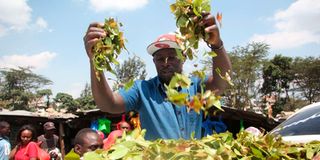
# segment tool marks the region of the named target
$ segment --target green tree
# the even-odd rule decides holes
[[[44,96],[46,99],[46,103],[44,107],[48,108],[50,104],[50,97],[52,94],[52,93],[51,89],[42,89],[44,90],[40,90],[36,91],[36,96],[40,101]]]
[[[302,58],[298,57],[296,58],[295,58],[293,63],[294,77],[294,82],[298,87],[298,91],[300,91],[301,92],[303,97],[310,103],[320,101],[320,57],[314,58],[316,57],[312,57]]]
[[[287,93],[290,86],[290,82],[293,80],[292,69],[292,58],[279,55],[276,55],[275,57],[263,66],[263,77],[264,81],[263,85],[261,89],[262,93],[267,94],[269,94],[273,92],[277,92],[279,94],[278,95],[283,92],[286,92],[286,95],[288,95]]]
[[[115,70],[116,74],[116,85],[112,88],[115,90],[119,88],[119,84],[120,86],[130,81],[131,80],[139,79],[143,80],[145,79],[147,75],[146,71],[145,64],[138,56],[134,56],[134,57],[131,58],[131,56],[129,59],[124,61],[124,63],[119,66],[116,66]]]
[[[277,95],[277,101],[278,103],[275,104],[279,106],[275,106],[273,107],[277,110],[274,110],[274,115],[275,115],[283,110],[285,106],[289,99],[289,93],[290,85],[293,80],[292,65],[292,58],[279,55],[276,55],[276,56],[263,66],[263,79],[264,81],[262,87],[260,91],[265,95]],[[283,98],[283,92],[285,96]],[[279,102],[281,99],[281,103]]]
[[[58,93],[57,92],[56,98],[55,96],[54,101],[60,111],[60,109],[65,109],[69,112],[73,113],[76,112],[79,107],[79,103],[78,102],[74,100],[72,96],[66,93],[60,93],[62,92]]]
[[[232,66],[232,79],[234,83],[234,86],[230,86],[226,91],[226,96],[228,100],[229,104],[226,104],[241,109],[248,106],[252,107],[251,102],[252,99],[258,99],[259,88],[261,84],[258,80],[261,79],[261,69],[265,61],[265,57],[267,56],[269,49],[269,45],[262,43],[257,43],[253,42],[244,47],[239,46],[234,48],[229,54],[231,60]]]
[[[79,105],[81,110],[95,109],[96,107],[93,97],[91,88],[89,84],[87,82],[85,86],[85,87],[81,92],[80,97],[75,100],[79,103]]]
[[[224,96],[226,99],[226,104],[224,105],[231,106],[237,108],[242,109],[247,106],[251,106],[251,99],[258,99],[259,89],[261,85],[258,80],[261,79],[262,75],[261,69],[266,60],[264,59],[267,55],[269,50],[269,46],[264,43],[259,43],[253,42],[248,44],[244,47],[238,46],[233,48],[232,52],[228,52],[232,65],[232,80],[235,86],[230,86],[225,90]],[[206,71],[211,71],[212,69],[211,63],[213,62],[209,59],[201,62],[207,67]]]
[[[9,109],[12,110],[22,109],[23,110],[31,110],[36,109],[31,107],[30,103],[32,103],[37,98],[36,93],[38,90],[47,85],[53,84],[51,83],[53,82],[44,77],[40,75],[38,75],[32,72],[30,67],[24,68],[25,67],[20,67],[17,69],[1,69],[0,72],[0,77],[1,81],[0,88],[0,100],[6,102],[4,107]]]

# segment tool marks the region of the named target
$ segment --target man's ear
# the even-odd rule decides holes
[[[80,144],[76,144],[74,147],[74,152],[81,156],[82,150],[82,146]]]

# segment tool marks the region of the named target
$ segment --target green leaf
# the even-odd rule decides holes
[[[250,146],[250,148],[255,157],[260,158],[264,158],[263,154],[262,153],[259,149],[254,146]]]
[[[186,76],[182,74],[176,73],[175,74],[172,78],[170,82],[168,87],[171,88],[181,87],[184,88],[189,88],[191,83],[191,80]]]
[[[126,147],[122,145],[120,145],[115,148],[116,147],[111,147],[115,149],[108,155],[109,160],[110,159],[119,159],[125,156],[129,151],[130,150]]]
[[[184,16],[180,16],[177,20],[177,26],[180,27],[187,27],[187,26],[189,22],[188,18]]]
[[[206,76],[204,71],[202,70],[203,71],[195,70],[197,71],[193,71],[192,74],[193,75],[201,79],[201,81],[205,81],[204,80]]]
[[[177,54],[178,59],[184,62],[186,58],[183,54],[181,50],[179,49],[175,49]]]
[[[306,155],[307,159],[312,159],[314,155],[314,152],[312,148],[307,148],[306,151]]]
[[[233,150],[236,155],[241,156],[242,155],[236,148]]]
[[[129,82],[125,83],[124,88],[127,92],[133,85],[134,84],[134,80],[132,79],[130,79]]]
[[[88,152],[84,154],[84,160],[104,160],[104,159],[101,154],[101,152],[95,151],[93,152]]]
[[[180,106],[185,105],[186,100],[188,96],[188,94],[186,93],[180,93],[174,89],[169,88],[168,87],[166,92],[168,100],[173,103]]]
[[[209,55],[211,58],[212,56],[212,58],[217,56],[216,52],[212,51],[208,52],[205,52],[205,54]]]

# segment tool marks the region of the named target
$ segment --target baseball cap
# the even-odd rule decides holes
[[[156,39],[156,40],[147,47],[147,51],[149,54],[153,56],[153,54],[157,51],[161,49],[170,48],[172,48],[181,49],[181,48],[178,44],[177,38],[175,34],[173,33],[169,33],[161,35]]]
[[[52,122],[46,122],[43,126],[45,130],[49,130],[56,129],[54,123]]]

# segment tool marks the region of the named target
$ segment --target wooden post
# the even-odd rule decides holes
[[[63,160],[65,156],[65,151],[64,138],[65,134],[64,133],[63,122],[59,122],[59,140],[60,142],[61,154]]]

